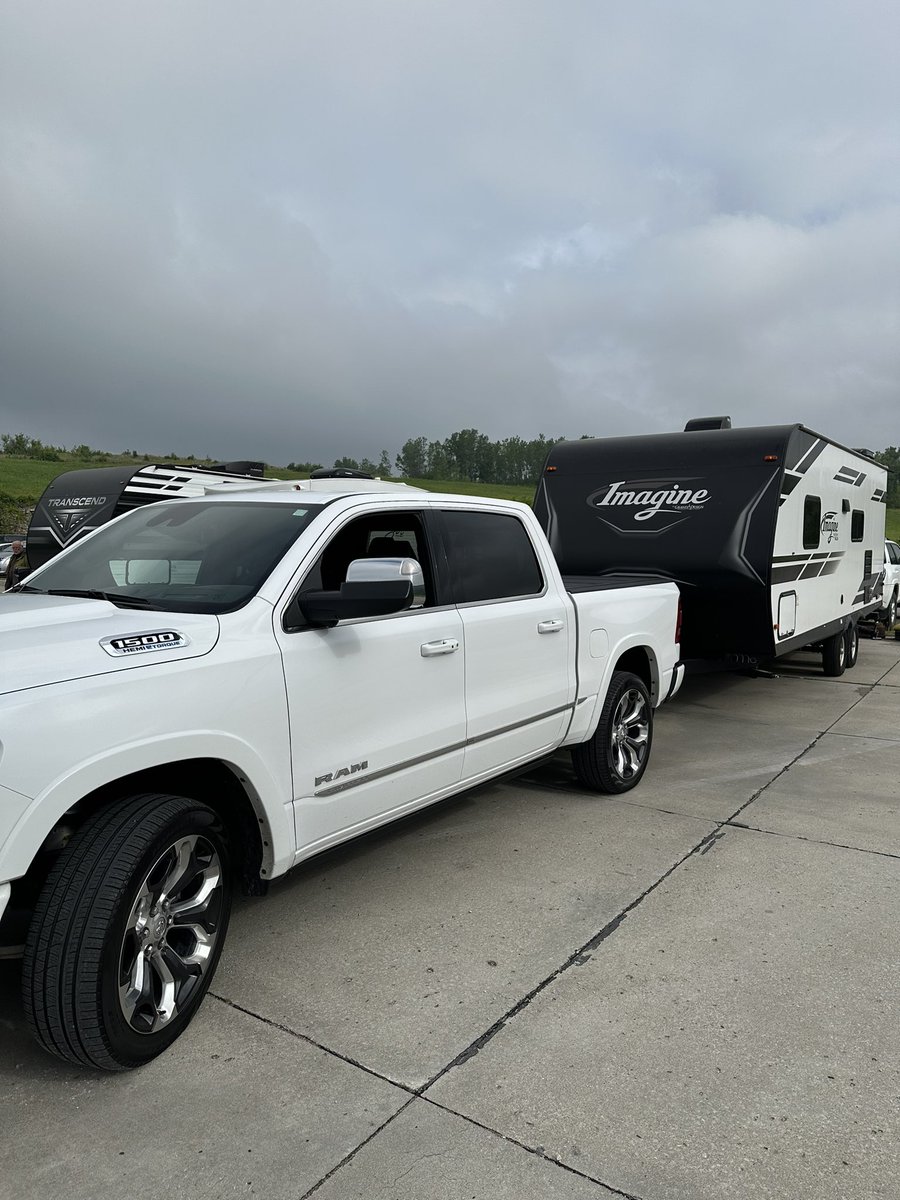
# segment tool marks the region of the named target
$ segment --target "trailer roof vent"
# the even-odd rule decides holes
[[[719,416],[696,418],[690,419],[686,424],[684,428],[684,432],[694,431],[717,430],[733,428],[730,416]]]

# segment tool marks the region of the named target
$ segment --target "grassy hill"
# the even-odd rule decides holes
[[[146,459],[112,455],[95,456],[89,459],[80,459],[73,456],[61,456],[61,461],[53,462],[0,455],[0,532],[22,532],[25,528],[30,510],[49,483],[58,475],[66,471],[122,465],[134,470],[146,462],[164,462],[170,466],[188,465],[195,460]],[[523,486],[414,479],[402,481],[430,491],[502,498],[530,503],[534,493],[532,486]],[[887,509],[886,535],[893,540],[900,540],[900,509]],[[296,473],[280,468],[268,468],[266,477],[286,479],[296,478]]]

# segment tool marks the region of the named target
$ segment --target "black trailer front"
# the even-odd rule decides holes
[[[179,496],[200,495],[210,484],[247,483],[248,478],[262,479],[265,465],[260,462],[243,461],[217,464],[211,467],[185,467],[168,464],[146,464],[139,467],[125,466],[81,469],[60,474],[47,487],[36,505],[27,534],[27,549],[30,568],[37,568],[79,538],[134,507]]]
[[[742,429],[721,428],[670,434],[560,442],[550,451],[535,497],[535,509],[564,575],[605,575],[619,572],[675,581],[681,588],[683,605],[682,651],[685,658],[743,661],[771,656],[775,650],[770,604],[773,541],[785,469],[797,467],[815,439],[798,425]]]

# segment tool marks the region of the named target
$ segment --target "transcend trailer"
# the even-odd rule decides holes
[[[561,442],[549,452],[535,498],[534,508],[564,575],[592,577],[622,573],[677,582],[683,601],[682,655],[696,664],[749,664],[812,645],[821,646],[824,673],[837,676],[856,662],[859,620],[880,608],[887,472],[878,462],[799,425],[731,429],[728,417],[694,423],[680,433]]]
[[[264,463],[242,461],[218,464],[209,468],[174,466],[170,464],[148,464],[133,468],[128,466],[82,469],[61,474],[50,483],[38,501],[27,532],[28,557],[31,569],[40,566],[78,539],[124,512],[151,502],[178,497],[200,496],[212,484],[239,484],[246,487],[250,479],[263,479]]]

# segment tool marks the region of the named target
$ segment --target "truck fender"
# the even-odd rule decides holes
[[[177,792],[177,763],[200,759],[215,759],[229,768],[246,793],[259,819],[263,845],[262,873],[266,880],[284,872],[293,862],[295,847],[293,812],[289,780],[279,782],[251,745],[241,739],[213,731],[199,730],[117,746],[111,751],[79,764],[71,771],[58,777],[33,798],[16,823],[2,849],[3,874],[8,881],[24,875],[50,832],[83,798],[100,789],[138,772],[171,767],[175,775],[173,791]]]
[[[591,704],[585,704],[576,710],[564,744],[568,746],[586,741],[593,736],[598,727],[604,703],[614,671],[618,669],[629,669],[619,665],[629,651],[644,652],[649,671],[648,687],[653,707],[657,707],[666,697],[669,680],[662,680],[656,652],[641,640],[641,634],[623,637],[602,661],[597,660],[597,668],[602,671]],[[582,680],[580,690],[590,690],[590,680]]]

